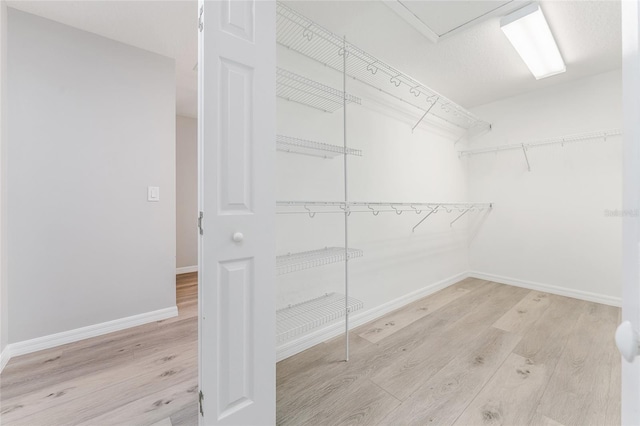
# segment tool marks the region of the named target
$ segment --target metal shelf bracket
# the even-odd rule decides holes
[[[412,228],[412,232],[415,233],[416,228],[422,224],[428,217],[437,212],[437,211],[440,206],[438,205],[437,205],[422,219]]]
[[[420,118],[416,124],[412,127],[411,132],[413,133],[415,129],[423,120],[429,113],[434,106],[435,106],[439,99],[440,98],[436,98],[436,99],[428,108]],[[412,90],[414,90],[413,87]]]
[[[527,153],[527,149],[525,145],[526,144],[522,144],[522,148],[525,159],[527,164],[527,168],[530,173],[531,171],[530,163],[529,161]]]
[[[472,209],[470,208],[468,208],[465,210],[450,223],[450,227],[463,216]]]

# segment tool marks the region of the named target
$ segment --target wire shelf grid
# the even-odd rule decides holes
[[[278,151],[306,155],[328,159],[337,157],[345,154],[345,147],[318,142],[280,135],[276,135],[276,145]],[[358,149],[347,148],[346,151],[347,155],[362,156],[362,151]]]
[[[276,311],[277,329],[277,342],[282,343],[295,337],[338,319],[345,317],[347,311],[351,313],[363,308],[363,302],[354,298],[349,297],[345,307],[345,296],[338,293],[328,293],[320,297],[307,301],[291,305],[287,307]]]
[[[277,68],[276,77],[276,92],[278,97],[314,108],[326,112],[332,113],[343,107],[343,101],[345,96],[343,92],[315,81],[281,68]],[[361,104],[361,99],[347,93],[346,98],[347,103],[352,103]]]
[[[326,248],[296,253],[290,253],[276,257],[277,274],[281,275],[344,261],[345,259],[345,247],[324,247]],[[346,258],[351,259],[363,256],[362,250],[350,248],[347,251]]]
[[[277,4],[277,43],[339,72],[343,72],[343,58],[346,48],[347,62],[346,73],[349,77],[384,93],[402,102],[417,108],[426,114],[427,112],[447,122],[464,129],[479,127],[490,128],[489,124],[449,99],[352,44],[344,41],[338,36],[300,14],[282,3]]]

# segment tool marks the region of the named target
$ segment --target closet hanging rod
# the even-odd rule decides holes
[[[342,201],[276,201],[276,206],[283,207],[294,207],[315,206],[344,206],[346,202]]]
[[[437,209],[441,211],[445,211],[449,213],[453,211],[462,211],[466,209],[479,210],[487,209],[492,207],[492,203],[424,203],[420,202],[416,203],[388,202],[350,202],[348,207],[350,212],[366,213],[387,212],[394,212],[399,215],[403,212],[413,212],[417,214],[421,214],[427,212]]]
[[[509,144],[493,147],[459,151],[459,157],[491,153],[496,153],[501,151],[516,150],[526,150],[531,148],[554,145],[562,145],[570,143],[602,139],[606,141],[608,137],[622,135],[622,131],[619,129],[612,129],[612,130],[593,132],[588,132],[563,136],[515,144]]]
[[[437,202],[388,202],[374,201],[370,202],[366,201],[351,201],[347,203],[340,201],[308,201],[303,200],[299,201],[276,201],[277,206],[340,206],[347,204],[350,206],[404,206],[408,207],[415,206],[429,206],[456,207],[479,206],[486,206],[490,207],[492,203],[458,202],[441,203]]]
[[[480,211],[493,208],[493,203],[425,203],[421,202],[415,203],[387,202],[350,202],[345,204],[344,202],[304,201],[277,201],[277,207],[295,209],[288,211],[278,211],[277,214],[308,214],[311,218],[318,214],[334,214],[338,213],[342,214],[346,211],[349,213],[369,213],[375,215],[382,213],[395,213],[400,216],[403,212],[410,212],[418,214],[427,213],[429,215],[438,211],[453,212]],[[414,229],[423,221],[423,219]]]
[[[346,51],[348,58],[346,73],[349,77],[417,108],[424,113],[433,105],[437,104],[439,108],[433,108],[431,114],[446,122],[467,130],[477,126],[490,127],[489,123],[485,122],[471,112],[414,79],[350,43],[343,43],[343,39],[285,5],[278,2],[277,7],[277,43],[338,72],[343,73],[343,57]]]
[[[376,206],[404,206],[408,207],[415,206],[438,206],[436,205],[458,208],[456,207],[477,206],[489,206],[493,203],[480,203],[458,202],[441,203],[435,202],[383,202],[376,201],[372,202],[349,202],[350,205],[365,206]]]

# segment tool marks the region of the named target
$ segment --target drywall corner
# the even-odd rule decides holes
[[[10,347],[8,344],[0,353],[0,372],[1,374],[3,370],[11,358]]]
[[[6,157],[5,153],[6,139],[7,132],[6,127],[7,122],[5,118],[6,114],[6,81],[7,75],[6,71],[7,55],[7,6],[5,0],[0,0],[0,348],[1,358],[0,372],[8,360],[8,356],[5,356],[5,349],[8,343],[8,286],[6,269],[7,265],[6,258],[5,242],[6,234],[5,232],[6,226],[5,222],[6,218],[5,210],[6,206],[5,189]]]

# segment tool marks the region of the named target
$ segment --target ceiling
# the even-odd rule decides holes
[[[441,38],[450,36],[465,30],[469,27],[492,17],[506,15],[526,5],[531,0],[485,0],[463,1],[419,1],[397,0],[385,0],[384,3],[406,21],[433,42],[438,42]]]
[[[402,5],[413,13],[439,36],[442,36],[502,6],[511,2],[509,1],[481,1],[467,2],[447,1],[419,2],[415,1],[403,2],[399,1]]]
[[[325,1],[288,1],[288,5],[339,35],[346,35],[348,40],[464,106],[471,107],[537,89],[620,68],[621,58],[620,1],[542,1],[541,5],[567,65],[568,72],[536,81],[499,28],[499,15],[475,22],[466,29],[433,43],[381,1]],[[13,0],[8,2],[9,6],[176,59],[177,94],[177,113],[195,118],[197,110],[197,72],[193,70],[197,60],[197,2],[193,0],[154,1],[40,1]],[[440,35],[502,4],[507,1],[430,1],[402,0],[402,4],[407,5]]]
[[[310,1],[286,2],[294,9],[339,35],[345,35],[350,42],[411,76],[456,102],[468,108],[534,90],[621,68],[621,22],[620,1],[540,1],[540,3],[568,68],[565,73],[540,80],[535,79],[500,29],[498,16],[488,19],[461,32],[433,43],[380,1],[357,2],[345,1]],[[475,3],[470,0],[460,3]],[[413,2],[404,0],[404,4]]]

